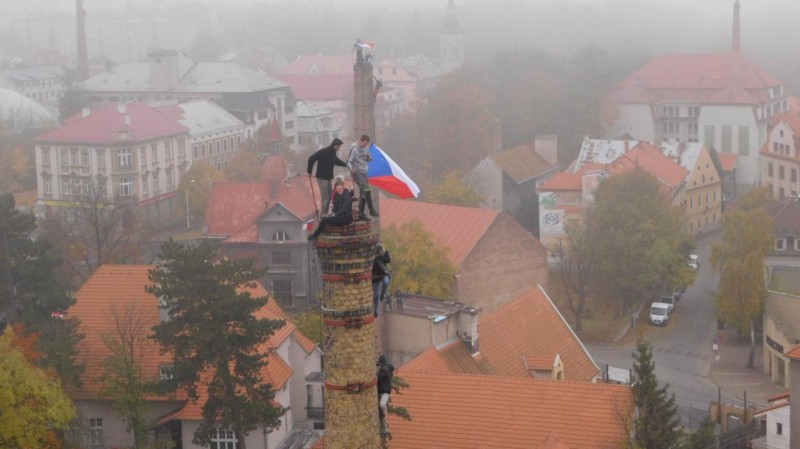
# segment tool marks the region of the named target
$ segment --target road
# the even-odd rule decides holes
[[[713,361],[712,341],[716,332],[716,322],[713,317],[713,293],[718,287],[718,275],[711,269],[709,261],[710,251],[710,239],[705,239],[698,242],[698,252],[701,261],[695,283],[688,287],[682,298],[676,305],[669,323],[665,328],[649,328],[646,337],[651,342],[656,368],[656,375],[660,384],[669,383],[671,392],[675,394],[683,425],[695,428],[707,413],[709,402],[718,400],[718,389],[708,378],[710,368]],[[607,364],[623,368],[632,368],[634,347],[612,348],[600,345],[588,345],[588,350],[601,368]],[[735,398],[723,392],[723,402],[736,402]],[[647,307],[642,313],[647,314]]]

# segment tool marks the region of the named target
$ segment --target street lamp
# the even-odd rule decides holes
[[[185,191],[186,214],[186,223],[187,229],[191,229],[190,215],[189,202],[189,190],[190,186],[188,185],[187,184]],[[189,184],[194,184],[195,180],[191,179]]]

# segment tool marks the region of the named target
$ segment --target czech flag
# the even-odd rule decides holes
[[[421,191],[411,178],[381,149],[374,144],[370,144],[370,153],[372,160],[368,165],[368,173],[369,183],[387,192],[404,199],[409,198],[417,198]]]
[[[373,42],[364,42],[359,39],[355,41],[355,46],[361,48],[366,48],[371,49],[375,47],[375,43]]]

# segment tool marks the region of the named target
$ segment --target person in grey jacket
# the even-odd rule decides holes
[[[369,151],[370,139],[369,135],[362,135],[359,140],[351,145],[350,152],[347,161],[347,165],[353,180],[359,188],[359,220],[369,221],[369,219],[364,213],[365,205],[369,207],[370,215],[374,217],[379,216],[373,205],[371,193],[367,175],[368,171],[368,164],[372,159]]]

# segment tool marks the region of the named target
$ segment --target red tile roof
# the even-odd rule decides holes
[[[617,85],[612,97],[615,101],[623,103],[651,103],[657,101],[690,101],[709,104],[752,104],[769,99],[765,88],[781,85],[781,81],[738,54],[725,53],[715,54],[665,54],[651,61]]]
[[[720,161],[721,166],[723,171],[728,172],[732,171],[736,168],[738,159],[738,155],[734,153],[717,153]]]
[[[578,192],[582,190],[582,173],[561,172],[556,174],[544,183],[539,189],[541,191],[574,191]]]
[[[345,74],[323,74],[319,75],[301,74],[275,74],[275,78],[284,82],[290,86],[294,95],[298,100],[307,101],[351,100],[354,95],[354,83],[351,64],[349,73]]]
[[[547,439],[543,445],[537,449],[571,449],[553,434],[551,434]]]
[[[397,373],[411,386],[400,394],[391,395],[393,404],[407,409],[413,421],[407,421],[389,414],[389,425],[392,433],[391,448],[396,449],[410,448],[449,449],[485,448],[526,449],[544,445],[553,433],[557,434],[564,445],[572,449],[607,447],[623,447],[628,437],[624,422],[630,418],[632,411],[632,396],[628,386],[466,374],[434,373],[407,371],[402,368]]]
[[[785,355],[791,359],[800,360],[800,345],[796,345],[788,351]]]
[[[432,347],[427,350],[403,366],[404,370],[423,372],[450,373],[479,374],[492,374],[488,366],[480,364],[476,358],[472,356],[463,343],[459,340],[456,340],[440,348]]]
[[[772,219],[774,226],[774,235],[777,237],[800,237],[800,203],[794,198],[788,197],[781,201],[764,203],[763,209],[769,214]]]
[[[288,177],[288,163],[283,156],[269,155],[266,159],[262,167],[261,180],[265,182],[275,180],[282,181]]]
[[[92,110],[88,117],[84,117],[79,113],[65,120],[62,127],[47,132],[37,137],[36,142],[65,142],[109,144],[117,142],[120,132],[127,131],[129,135],[129,140],[141,142],[164,137],[189,133],[189,129],[160,111],[142,102],[127,103],[122,113],[118,111],[118,105]],[[125,124],[125,116],[129,117],[130,126]]]
[[[459,267],[499,215],[499,211],[430,203],[420,201],[402,200],[383,197],[380,200],[381,225],[383,228],[391,226],[399,226],[416,220],[422,223],[423,228],[432,234],[436,241],[448,249],[448,254],[450,261]]]
[[[682,183],[689,174],[689,171],[667,156],[664,155],[661,150],[645,142],[640,142],[621,157],[629,160],[636,166],[651,174],[668,187],[673,190]]]
[[[481,354],[486,358],[497,375],[520,377],[531,377],[524,363],[524,357],[547,357],[552,362],[558,354],[564,363],[564,379],[586,382],[591,380],[600,370],[576,335],[540,286],[481,317],[479,323],[479,340]]]

